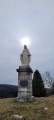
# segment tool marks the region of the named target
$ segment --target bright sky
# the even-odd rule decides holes
[[[45,71],[50,71],[53,75],[54,71],[54,0],[0,0],[0,84],[3,83],[8,84],[12,84],[17,85],[18,81],[17,80],[17,74],[16,69],[21,65],[20,58],[20,54],[22,53],[23,47],[20,41],[25,37],[28,37],[30,40],[30,46],[28,46],[30,52],[32,56],[31,62],[30,66],[31,66],[33,70],[38,69],[43,75]]]

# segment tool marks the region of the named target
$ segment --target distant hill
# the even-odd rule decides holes
[[[7,98],[16,97],[17,96],[18,86],[10,85],[4,84],[0,84],[0,98]]]

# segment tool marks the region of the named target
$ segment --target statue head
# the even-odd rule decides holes
[[[24,45],[24,49],[27,49],[27,45]]]

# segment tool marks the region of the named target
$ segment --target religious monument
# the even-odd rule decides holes
[[[22,54],[21,53],[20,58],[22,65],[18,67],[20,68],[16,70],[18,73],[18,97],[17,95],[16,101],[22,101],[20,102],[27,101],[32,101],[33,100],[32,93],[32,75],[33,71],[29,65],[31,60],[31,55],[26,45],[24,45],[24,48]]]

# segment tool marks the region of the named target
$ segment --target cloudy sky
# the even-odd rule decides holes
[[[23,46],[21,44],[21,40],[23,37],[27,37],[30,38],[30,43],[31,43],[29,47],[28,47],[31,53],[32,57],[30,66],[31,66],[33,70],[38,69],[41,73],[42,74],[46,71],[50,71],[53,75],[54,71],[54,0],[0,0],[0,84],[12,84],[17,85],[17,74],[16,70],[21,64],[20,59],[20,55],[23,49]]]

